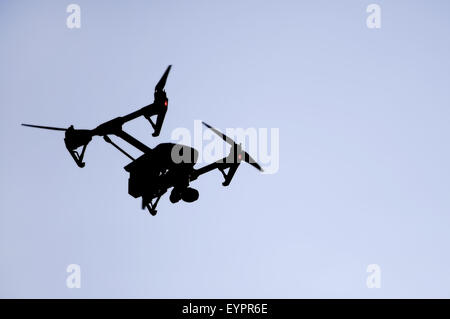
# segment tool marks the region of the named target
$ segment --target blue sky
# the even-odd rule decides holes
[[[445,1],[380,1],[382,22],[381,29],[366,28],[366,8],[372,1],[77,1],[81,8],[81,29],[66,28],[66,1],[3,1],[0,5],[1,126],[0,297],[147,297],[214,298],[218,297],[335,298],[450,297],[450,260],[448,252],[450,213],[449,90],[450,78],[449,3]],[[168,64],[174,64],[166,88],[171,102],[160,137],[154,139],[144,119],[128,125],[126,130],[150,146],[169,141],[173,130],[182,127],[193,129],[194,120],[203,120],[221,129],[232,127],[278,128],[280,133],[280,166],[277,174],[261,175],[251,167],[242,165],[229,188],[222,187],[220,172],[210,173],[192,184],[201,192],[198,202],[172,205],[166,197],[161,200],[157,218],[140,209],[140,202],[127,194],[126,158],[98,138],[87,147],[86,168],[78,169],[64,148],[62,133],[22,128],[20,122],[91,129],[103,121],[128,113],[153,101],[153,88]],[[80,290],[66,288],[66,266],[79,263],[82,273]],[[381,289],[366,288],[367,265],[378,264],[381,269]]]

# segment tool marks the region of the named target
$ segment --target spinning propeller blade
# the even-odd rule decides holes
[[[36,128],[52,130],[63,131],[67,131],[67,129],[66,128],[62,128],[54,127],[44,126],[28,124],[20,124],[23,126]]]
[[[220,137],[226,142],[233,146],[234,145],[236,144],[233,140],[213,127],[204,122],[202,122],[204,125],[210,129]]]
[[[263,172],[263,170],[261,166],[246,152],[244,152],[244,161],[248,163],[260,171]]]
[[[155,87],[155,91],[160,91],[164,89],[169,73],[171,69],[172,65],[169,65],[161,78]]]
[[[241,150],[240,146],[236,144],[233,140],[221,132],[204,122],[202,122],[204,125],[210,129],[220,137],[226,142],[237,149],[239,154],[238,155],[243,155],[243,159],[242,160],[248,163],[257,169],[262,172],[263,170],[261,166],[246,152]]]

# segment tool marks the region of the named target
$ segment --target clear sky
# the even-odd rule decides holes
[[[66,28],[68,1],[1,1],[0,6],[0,139],[1,143],[0,260],[0,297],[168,297],[191,298],[242,297],[333,298],[450,297],[450,168],[449,127],[450,105],[450,1],[371,1],[351,0],[305,1],[81,1],[81,29]],[[171,104],[160,136],[153,139],[151,128],[142,118],[127,126],[127,131],[150,146],[169,141],[174,128],[193,129],[195,120],[203,120],[221,129],[237,127],[278,128],[280,133],[278,173],[262,175],[249,165],[241,165],[230,187],[223,187],[220,172],[214,172],[192,183],[201,192],[198,202],[171,204],[166,196],[161,199],[156,218],[140,209],[140,202],[127,194],[128,177],[123,168],[130,161],[98,137],[88,146],[85,169],[76,167],[63,145],[63,133],[20,127],[23,122],[67,127],[92,128],[104,121],[128,113],[153,101],[153,88],[168,64],[174,64],[166,86]],[[373,2],[381,6],[381,29],[368,29],[366,7]],[[81,265],[81,289],[66,288],[67,265]],[[381,288],[370,289],[366,286],[368,264],[381,266]]]

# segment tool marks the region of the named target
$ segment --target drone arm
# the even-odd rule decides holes
[[[153,128],[154,129],[156,129],[156,125],[152,120],[150,117],[150,116],[145,115],[144,117],[147,119]]]
[[[118,131],[113,134],[119,137],[128,143],[132,145],[141,151],[145,153],[150,152],[151,150],[151,148],[150,148],[141,142],[122,130]]]
[[[166,93],[164,89],[168,76],[172,66],[170,64],[165,71],[161,78],[155,87],[154,99],[155,97],[154,103],[148,105],[121,118],[121,125],[136,118],[140,116],[144,116],[148,120],[152,126],[154,130],[153,136],[155,137],[159,135],[167,109],[168,105],[168,101]],[[149,117],[157,115],[156,124]]]
[[[154,130],[153,136],[158,136],[160,132],[166,112],[167,112],[167,108],[157,104],[156,102],[146,106],[121,118],[122,124],[124,124],[140,116],[144,116],[150,123]],[[157,115],[156,123],[153,122],[150,117],[156,115]]]
[[[222,170],[222,174],[223,174],[225,179],[223,183],[221,184],[224,186],[228,186],[230,183],[236,172],[239,165],[239,163],[235,164],[232,164],[229,169],[227,173],[225,174]]]
[[[221,172],[225,179],[222,185],[227,187],[230,183],[239,165],[239,163],[231,163],[227,162],[228,158],[224,158],[222,159],[195,170],[194,171],[193,175],[191,176],[191,180],[195,180],[196,179],[201,175],[211,171],[215,169],[217,169]],[[224,170],[228,168],[229,168],[228,172],[224,172],[226,171]]]
[[[152,113],[152,110],[155,105],[153,103],[144,107],[129,114],[122,117],[122,124],[126,123],[139,117],[140,116],[151,115],[149,116],[153,115],[158,114],[153,111]]]
[[[152,135],[155,137],[159,135],[161,130],[162,125],[164,120],[167,109],[163,109],[157,114],[156,123],[155,123],[151,120],[150,116],[146,115],[144,117],[149,121],[152,126],[154,130],[154,132]]]
[[[217,162],[214,163],[212,163],[198,169],[194,169],[194,171],[190,179],[193,180],[197,179],[199,176],[209,172],[219,167]]]
[[[103,137],[105,141],[113,146],[121,152],[126,156],[129,158],[134,161],[135,159],[129,154],[116,144],[109,138],[110,137],[106,135]]]

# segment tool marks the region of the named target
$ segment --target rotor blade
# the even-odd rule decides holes
[[[233,146],[234,145],[236,144],[232,139],[227,136],[211,126],[204,122],[202,122],[204,125],[210,129],[219,136],[226,142]]]
[[[216,129],[204,122],[202,122],[204,125],[210,129],[219,136],[226,142],[233,146],[237,144],[230,138]],[[262,172],[263,170],[261,166],[246,152],[244,152],[244,161],[248,163],[257,169]]]
[[[261,166],[246,152],[245,151],[244,160],[244,161],[248,163],[260,171],[263,172],[263,170]]]
[[[163,90],[165,86],[169,73],[171,69],[172,65],[169,65],[161,78],[155,87],[155,90],[158,91]]]
[[[67,129],[65,128],[51,127],[47,126],[43,126],[28,124],[20,124],[23,126],[36,128],[52,130],[63,131],[67,131]]]

